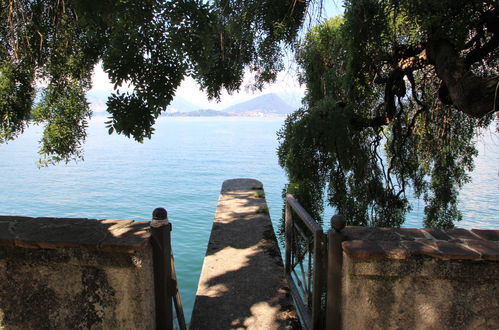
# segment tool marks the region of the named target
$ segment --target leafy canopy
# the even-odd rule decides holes
[[[91,88],[91,76],[93,68],[100,60],[116,89],[107,102],[108,111],[111,115],[108,125],[110,134],[114,131],[140,141],[151,136],[155,120],[171,101],[184,76],[193,76],[211,98],[218,98],[223,88],[232,93],[240,87],[247,66],[255,74],[257,87],[268,81],[272,81],[282,66],[280,55],[281,45],[293,43],[299,28],[307,5],[307,1],[257,0],[234,1],[220,0],[207,2],[196,0],[166,1],[148,0],[72,0],[56,1],[34,0],[0,0],[0,143],[12,140],[22,132],[31,120],[45,125],[40,151],[44,164],[81,158],[87,122],[91,114],[84,94]],[[133,92],[119,91],[124,83],[133,86]],[[46,86],[40,91],[35,90],[37,83]]]
[[[491,123],[497,97],[499,26],[497,2],[490,1],[448,0],[431,1],[420,0],[346,0],[344,16],[334,18],[310,30],[297,50],[297,60],[301,68],[300,78],[307,88],[303,108],[288,117],[280,133],[279,162],[286,169],[290,182],[287,187],[314,216],[320,218],[324,199],[346,217],[350,224],[361,225],[398,227],[404,222],[405,214],[412,208],[407,197],[413,193],[426,203],[424,225],[431,227],[449,228],[462,217],[457,207],[459,190],[468,180],[476,154],[475,141],[480,130]]]
[[[308,86],[304,107],[288,118],[280,136],[279,158],[290,179],[289,188],[314,215],[320,214],[326,188],[328,202],[345,215],[353,225],[400,226],[410,207],[406,195],[414,193],[426,200],[425,225],[435,227],[450,227],[461,217],[457,207],[457,191],[468,179],[475,154],[474,139],[481,128],[489,124],[497,108],[499,25],[497,0],[344,0],[345,14],[312,29],[298,48],[297,59],[302,69],[300,80]],[[110,117],[108,129],[140,141],[151,136],[155,120],[171,101],[184,76],[193,76],[211,98],[218,98],[223,89],[230,92],[239,89],[247,67],[255,75],[256,87],[273,80],[282,68],[281,51],[283,45],[294,45],[312,0],[216,0],[207,2],[200,0],[161,1],[157,0],[0,0],[0,144],[13,139],[32,121],[45,125],[40,150],[43,164],[81,158],[87,122],[91,114],[84,94],[91,88],[91,72],[100,60],[116,89],[107,102]],[[131,84],[133,91],[119,91],[123,84]],[[37,91],[37,83],[47,87]]]

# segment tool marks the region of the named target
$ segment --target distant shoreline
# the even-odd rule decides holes
[[[289,114],[266,113],[258,112],[233,113],[219,111],[215,111],[218,113],[201,113],[198,111],[193,111],[191,112],[170,112],[162,113],[159,117],[194,117],[201,117],[205,118],[210,117],[241,117],[252,118],[256,117],[279,118],[286,118]],[[92,117],[108,117],[112,116],[109,113],[100,111],[94,111]]]
[[[258,112],[244,113],[232,113],[210,114],[195,114],[188,112],[177,112],[175,113],[165,113],[160,116],[165,117],[285,117],[289,114],[260,113]]]
[[[301,106],[297,105],[293,106],[287,103],[277,95],[271,93],[256,97],[250,100],[243,102],[221,109],[216,110],[211,108],[205,108],[197,106],[182,98],[174,99],[161,115],[163,117],[285,117],[292,113]],[[106,110],[105,101],[102,96],[99,98],[94,96],[94,101],[91,106],[95,116],[110,116]]]

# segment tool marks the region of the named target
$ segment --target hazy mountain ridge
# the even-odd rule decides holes
[[[240,114],[243,113],[250,113],[273,114],[283,114],[281,115],[292,113],[295,109],[290,105],[283,101],[280,97],[275,94],[265,94],[254,98],[248,101],[244,102],[225,108],[223,111],[227,112]]]
[[[194,104],[179,96],[178,96],[173,99],[173,100],[169,105],[166,110],[166,113],[180,113],[191,112],[195,111],[202,110],[202,107]]]
[[[219,111],[211,109],[200,109],[198,110],[191,111],[185,112],[176,112],[166,113],[163,115],[170,117],[211,117],[222,116],[224,117],[233,116],[233,114],[221,111]]]
[[[175,117],[184,116],[188,117],[239,116],[257,117],[262,116],[283,116],[291,113],[297,109],[286,102],[276,94],[268,93],[251,99],[225,108],[221,110],[208,109],[204,109],[200,106],[194,104],[179,96],[176,97],[162,114],[162,116],[170,116]],[[91,108],[96,116],[109,115],[106,111],[106,102],[109,94],[99,93],[89,93],[87,97],[89,101]]]
[[[277,94],[269,93],[254,98],[228,107],[220,111],[211,109],[201,109],[193,111],[167,113],[166,116],[184,116],[188,117],[217,116],[238,116],[253,117],[272,116],[270,117],[279,116],[283,116],[291,113],[297,109],[284,101]]]

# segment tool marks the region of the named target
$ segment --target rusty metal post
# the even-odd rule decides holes
[[[285,274],[291,274],[291,259],[293,239],[292,234],[293,236],[293,229],[292,231],[293,226],[292,211],[288,201],[288,196],[286,196],[285,209]]]
[[[156,208],[153,212],[152,219],[150,226],[153,255],[154,286],[155,290],[155,299],[156,329],[161,330],[169,330],[173,329],[172,294],[173,290],[172,286],[171,243],[170,239],[171,225],[168,221],[167,212],[164,208]]]
[[[331,219],[331,228],[328,232],[328,255],[327,288],[326,330],[341,329],[341,309],[342,287],[342,267],[343,257],[342,242],[346,239],[340,231],[346,226],[346,222],[343,216],[339,215],[334,215]]]
[[[314,258],[313,269],[312,310],[313,329],[321,329],[324,325],[321,302],[323,289],[325,285],[323,278],[324,278],[322,270],[323,270],[324,257],[325,251],[324,252],[325,245],[324,239],[325,241],[324,235],[322,229],[314,232],[313,252]]]
[[[171,260],[172,270],[172,279],[174,284],[173,289],[174,294],[173,300],[176,313],[177,317],[177,319],[180,330],[187,330],[187,326],[185,320],[180,293],[178,286],[178,282],[177,280],[174,259],[173,254]]]

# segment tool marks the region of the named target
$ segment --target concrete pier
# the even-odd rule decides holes
[[[283,263],[269,215],[261,181],[250,179],[232,179],[224,182],[222,188],[197,290],[195,303],[189,329],[295,329],[300,327],[284,276]]]

